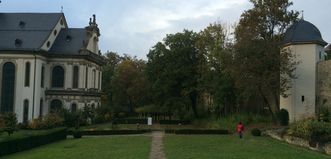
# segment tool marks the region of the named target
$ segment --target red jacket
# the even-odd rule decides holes
[[[237,127],[237,132],[239,133],[243,131],[244,131],[244,125],[242,124],[238,124]]]

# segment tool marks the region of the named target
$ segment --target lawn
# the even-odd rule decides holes
[[[265,137],[259,137],[245,136],[245,138],[241,140],[236,137],[238,136],[206,135],[167,135],[164,142],[167,159],[331,159],[331,156],[329,156],[302,148],[294,146]]]
[[[102,159],[106,158],[113,159],[147,159],[149,154],[150,148],[151,138],[146,136],[104,136],[102,137],[84,137],[80,139],[69,139],[51,144],[42,146],[41,147],[26,151],[3,157],[3,158],[14,159],[22,159],[20,158],[29,159],[72,159],[76,158],[83,159]]]

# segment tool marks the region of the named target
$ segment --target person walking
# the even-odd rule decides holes
[[[242,122],[239,122],[237,126],[237,133],[239,134],[239,138],[242,139],[243,138],[244,124],[243,126]]]

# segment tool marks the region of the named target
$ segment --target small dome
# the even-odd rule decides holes
[[[286,31],[283,43],[284,45],[297,44],[311,43],[318,44],[325,46],[327,43],[323,40],[320,32],[316,26],[315,26],[311,23],[302,19],[290,26]]]

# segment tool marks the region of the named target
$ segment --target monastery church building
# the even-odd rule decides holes
[[[98,48],[98,44],[100,33],[96,20],[95,15],[91,18],[88,26],[84,28],[69,28],[67,22],[63,13],[0,13],[0,113],[11,112],[16,113],[19,122],[25,122],[63,108],[75,111],[84,107],[98,107],[101,103],[100,99],[101,91],[101,79],[102,75],[101,68],[105,61]]]
[[[280,96],[280,108],[288,109],[290,120],[291,122],[305,118],[314,117],[318,114],[321,107],[328,107],[331,111],[331,67],[330,52],[331,44],[327,47],[327,42],[324,41],[320,32],[316,26],[309,22],[301,19],[290,27],[285,34],[285,37],[283,43],[283,49],[286,50],[295,55],[295,60],[298,64],[294,73],[296,77],[290,84],[291,88],[286,93],[287,97]]]

